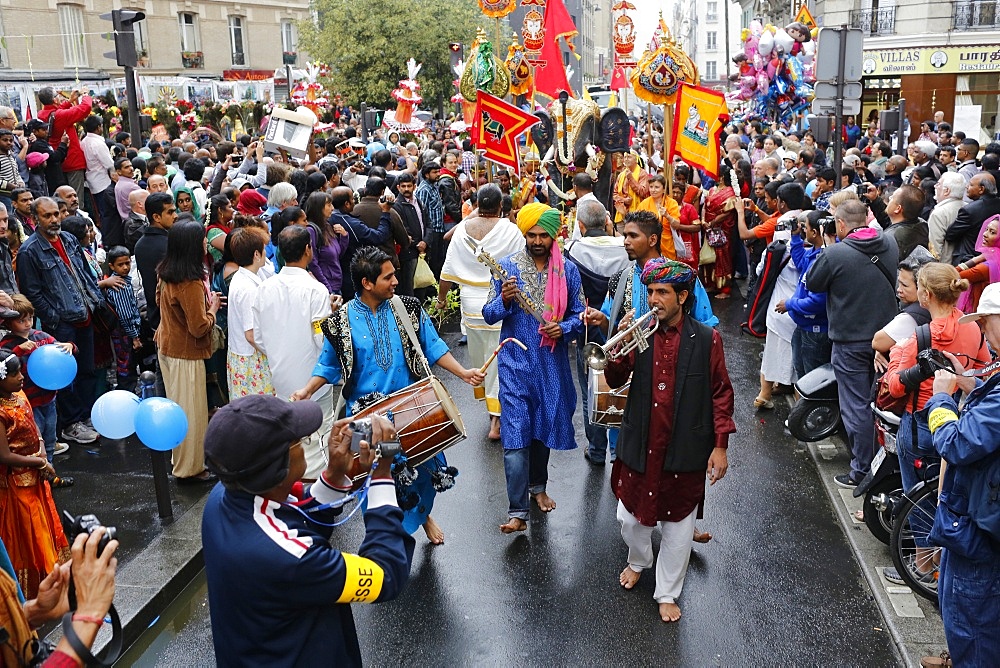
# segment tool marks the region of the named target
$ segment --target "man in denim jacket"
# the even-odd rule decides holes
[[[61,341],[77,345],[78,372],[72,385],[58,393],[58,420],[63,438],[81,443],[97,441],[98,435],[89,424],[89,418],[95,398],[94,327],[91,315],[92,309],[102,298],[99,288],[85,261],[80,244],[74,236],[61,230],[58,205],[55,200],[46,197],[34,200],[33,214],[37,224],[36,231],[21,247],[18,253],[15,271],[20,290],[32,303],[45,331]]]

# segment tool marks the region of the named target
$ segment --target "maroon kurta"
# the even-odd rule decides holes
[[[632,470],[619,459],[613,465],[611,481],[614,493],[628,511],[643,525],[654,526],[657,521],[682,521],[704,502],[706,473],[701,471],[677,473],[663,471],[664,460],[672,437],[674,408],[673,403],[682,319],[676,326],[658,329],[652,336],[653,380],[651,394],[652,407],[649,427],[648,448],[645,474]],[[713,416],[717,447],[727,448],[729,433],[736,431],[732,417],[733,395],[726,368],[721,338],[714,330],[710,356],[710,380],[717,387],[713,392]],[[614,377],[624,367],[631,369],[634,365],[634,352],[629,358],[609,367],[606,375]]]

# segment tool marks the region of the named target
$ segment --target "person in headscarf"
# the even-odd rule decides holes
[[[980,297],[985,287],[990,284],[1000,282],[1000,254],[997,246],[1000,223],[1000,215],[994,215],[984,221],[975,246],[978,255],[958,265],[961,278],[969,280],[970,288],[962,294],[956,306],[965,313],[972,313],[977,310]]]
[[[569,340],[579,338],[583,330],[584,299],[579,271],[575,265],[564,260],[557,241],[562,224],[560,212],[543,204],[529,203],[518,212],[517,224],[526,240],[524,249],[498,261],[507,276],[506,280],[492,278],[490,294],[482,312],[486,324],[502,322],[500,339],[517,338],[527,349],[506,345],[498,357],[498,374],[500,379],[501,431],[509,504],[508,521],[499,527],[505,533],[525,531],[532,497],[543,512],[550,512],[556,505],[546,492],[549,449],[567,450],[576,448],[573,424],[576,399],[568,351]]]
[[[241,213],[248,216],[260,216],[266,207],[267,203],[266,198],[255,190],[248,188],[240,193],[236,208]]]
[[[178,215],[184,213],[190,213],[198,222],[202,222],[202,212],[194,193],[192,189],[186,185],[180,187],[175,190],[174,195],[175,203]]]
[[[661,543],[656,564],[654,599],[658,602],[661,621],[676,622],[682,615],[676,601],[681,593],[688,564],[696,517],[700,518],[705,496],[705,475],[712,484],[725,477],[728,467],[727,451],[729,435],[735,432],[733,390],[726,367],[720,333],[690,317],[696,274],[684,263],[659,256],[645,263],[641,276],[650,308],[656,308],[656,327],[644,352],[634,352],[610,361],[604,373],[611,388],[626,384],[631,374],[631,386],[611,478],[612,488],[618,500],[617,516],[628,551],[627,564],[619,576],[620,585],[629,591],[635,587],[643,570],[654,567],[652,537],[655,526],[661,530]]]

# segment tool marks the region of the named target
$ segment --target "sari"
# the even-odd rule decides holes
[[[652,196],[643,199],[638,205],[635,210],[649,211],[658,217],[661,223],[660,244],[660,249],[663,256],[673,260],[677,259],[673,233],[668,218],[680,220],[680,208],[675,200],[671,197],[663,195],[659,206]]]
[[[0,470],[0,538],[8,549],[10,560],[25,597],[29,600],[37,596],[39,584],[57,563],[65,562],[69,557],[69,548],[52,495],[50,486],[38,469],[1,465]],[[5,430],[10,451],[17,455],[45,457],[44,447],[29,404],[23,393],[19,391],[9,399],[0,399],[0,422]]]
[[[703,223],[707,226],[710,222],[721,214],[726,214],[722,221],[714,226],[725,230],[727,238],[727,244],[715,248],[716,256],[716,262],[711,266],[709,280],[712,285],[721,292],[728,294],[730,281],[733,273],[733,265],[731,248],[736,221],[736,214],[734,205],[735,191],[729,186],[715,186],[709,192],[705,201]]]
[[[1000,215],[994,215],[985,220],[978,235],[975,250],[984,256],[985,261],[973,267],[960,272],[960,277],[970,281],[970,288],[961,294],[956,306],[965,313],[972,313],[977,310],[980,297],[986,286],[992,283],[1000,282],[1000,248],[986,245],[984,238],[985,233],[990,225],[1000,223]]]

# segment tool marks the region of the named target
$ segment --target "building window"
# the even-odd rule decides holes
[[[0,68],[6,68],[10,67],[6,47],[6,41],[2,18],[0,14]]]
[[[714,22],[718,20],[718,2],[714,1],[706,2],[707,9],[706,14],[706,22]]]
[[[139,67],[150,67],[150,51],[148,35],[148,27],[146,19],[133,23],[134,38],[137,57]],[[146,11],[141,8],[134,11]]]
[[[714,31],[710,31],[706,33],[706,51],[713,51],[717,50],[717,33]]]
[[[296,23],[291,20],[283,20],[281,23],[281,34],[283,57],[283,64],[289,65],[293,65],[297,64],[297,32]]]
[[[706,61],[705,66],[705,74],[704,79],[711,81],[718,79],[717,72],[717,66],[716,61]]]
[[[64,67],[87,67],[88,65],[84,33],[83,8],[77,5],[59,4],[58,11],[64,56]]]
[[[192,13],[181,13],[179,16],[179,26],[181,41],[181,48],[182,52],[201,52],[200,40],[197,23],[197,16]]]
[[[248,65],[248,61],[245,38],[245,26],[243,17],[235,16],[229,16],[229,29],[231,45],[232,63],[235,66],[244,66]]]

